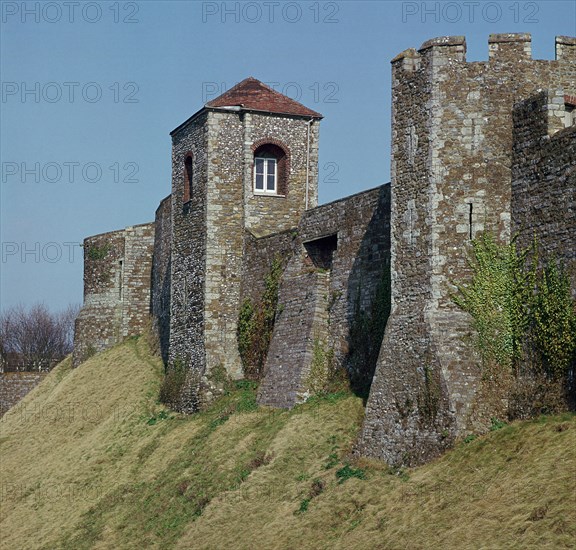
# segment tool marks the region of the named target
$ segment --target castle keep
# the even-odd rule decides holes
[[[416,464],[437,455],[458,437],[487,424],[491,413],[479,390],[480,364],[470,345],[470,318],[452,303],[453,284],[469,274],[466,259],[471,239],[488,230],[505,243],[517,232],[521,242],[530,242],[535,232],[544,249],[564,261],[576,293],[576,125],[576,38],[557,37],[555,61],[532,60],[529,34],[490,36],[488,62],[467,62],[464,37],[444,37],[427,41],[418,51],[409,49],[392,60],[392,183],[318,207],[318,144],[321,115],[249,77],[204,107],[172,132],[172,192],[157,208],[155,222],[85,239],[85,302],[76,324],[74,364],[128,336],[140,333],[151,317],[168,372],[183,369],[185,379],[175,406],[183,412],[195,412],[219,391],[217,379],[223,370],[233,379],[245,376],[238,346],[239,322],[244,305],[261,301],[274,264],[281,269],[276,316],[258,394],[259,404],[290,408],[320,389],[329,369],[346,368],[354,388],[367,399],[366,416],[358,451],[394,463]]]

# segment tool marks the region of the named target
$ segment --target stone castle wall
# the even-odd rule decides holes
[[[210,113],[209,132],[209,180],[212,184],[209,188],[207,224],[209,228],[206,264],[206,375],[216,366],[223,365],[233,378],[243,377],[236,336],[241,302],[242,273],[245,260],[245,239],[249,238],[245,230],[257,236],[263,236],[296,227],[306,207],[306,174],[308,138],[308,121],[302,118],[246,112],[238,114],[216,112]],[[286,173],[287,187],[281,196],[257,195],[253,190],[253,160],[255,148],[264,143],[280,144],[287,153]],[[315,205],[317,198],[317,174],[314,161],[317,156],[317,124],[312,122],[310,132],[310,165],[314,167],[308,172],[309,204]]]
[[[272,266],[272,262],[276,259],[281,262],[284,267],[294,251],[297,234],[297,229],[293,228],[288,230],[258,238],[247,230],[244,241],[245,245],[242,272],[241,297],[242,302],[247,299],[257,303],[265,289],[265,278],[269,273]]]
[[[287,116],[221,109],[203,110],[173,132],[172,244],[171,261],[171,305],[169,362],[183,364],[189,373],[180,409],[189,411],[196,410],[211,390],[210,375],[214,368],[223,366],[232,378],[241,378],[242,370],[236,336],[241,300],[245,255],[252,239],[296,227],[306,206],[306,197],[311,205],[317,201],[317,123],[298,116]],[[261,196],[253,192],[253,160],[255,148],[264,143],[274,143],[287,151],[288,161],[285,165],[287,186],[282,196]],[[193,159],[193,189],[191,201],[183,204],[185,179],[184,162],[189,153]],[[309,143],[311,155],[305,154]]]
[[[562,261],[570,277],[572,292],[576,298],[576,125],[565,126],[572,123],[573,113],[568,110],[576,108],[576,94],[569,95],[562,90],[544,90],[516,105],[514,112],[514,151],[512,169],[512,214],[513,234],[518,233],[518,245],[527,249],[535,236],[544,256]],[[576,90],[576,78],[572,91]]]
[[[283,274],[279,295],[279,309],[258,398],[260,404],[279,407],[291,407],[307,398],[321,382],[327,368],[348,367],[347,361],[350,356],[350,332],[355,319],[360,313],[369,313],[377,291],[389,271],[389,235],[390,189],[387,185],[309,210],[304,215],[293,238],[293,253]],[[319,364],[319,355],[326,359],[330,357],[330,364]],[[371,365],[363,365],[369,370]]]
[[[199,391],[200,377],[205,369],[204,331],[205,313],[204,295],[205,283],[207,171],[208,167],[207,152],[207,113],[204,113],[172,132],[172,180],[171,211],[172,215],[170,316],[169,347],[169,366],[182,365],[187,367],[187,377],[181,410],[191,412],[197,408],[196,397]],[[189,202],[185,200],[185,159],[188,154],[192,154],[193,163],[192,192]]]
[[[123,230],[106,233],[87,238],[84,242],[84,303],[75,325],[73,364],[77,366],[87,357],[112,346],[126,337],[142,333],[150,317],[151,278],[152,256],[154,241],[154,223],[131,226]]]
[[[21,400],[47,376],[48,372],[12,372],[10,373],[0,373],[0,417],[4,415],[8,410],[14,406]]]
[[[466,256],[471,240],[482,231],[489,230],[505,243],[510,237],[512,175],[513,104],[543,87],[565,89],[574,83],[574,41],[568,38],[557,38],[557,58],[553,61],[531,60],[530,35],[490,35],[488,62],[466,63],[464,37],[445,37],[426,42],[419,51],[407,50],[392,61],[393,100],[392,131],[392,309],[367,409],[360,448],[366,453],[393,463],[420,463],[438,454],[457,437],[489,423],[490,411],[479,412],[476,401],[480,373],[478,359],[465,340],[471,329],[468,316],[457,309],[451,298],[455,283],[468,275]]]
[[[234,113],[210,112],[208,123],[208,167],[207,228],[207,241],[205,271],[205,322],[204,333],[206,361],[204,384],[209,385],[207,378],[213,368],[222,365],[233,378],[241,378],[242,368],[236,340],[237,324],[240,303],[240,292],[244,231],[243,232],[244,210],[243,206],[244,196],[243,158],[244,154],[244,117]]]
[[[121,262],[124,256],[124,234],[122,230],[91,236],[84,240],[84,304],[75,323],[73,363],[75,367],[89,356],[112,346],[120,340],[120,322],[121,308],[120,295],[122,272]]]
[[[292,407],[319,389],[328,369],[344,366],[357,386],[370,391],[358,452],[396,464],[417,464],[433,458],[464,434],[485,428],[493,412],[480,393],[480,364],[470,344],[470,317],[456,308],[451,298],[456,283],[470,275],[467,259],[472,239],[488,230],[504,243],[517,231],[522,245],[536,233],[546,253],[554,253],[568,264],[575,291],[575,128],[561,129],[576,92],[576,38],[557,37],[555,61],[531,60],[530,35],[490,35],[488,61],[467,63],[464,37],[443,37],[426,42],[419,50],[407,50],[392,60],[392,183],[317,208],[319,119],[226,107],[206,107],[172,132],[172,193],[158,206],[155,223],[92,237],[85,241],[85,304],[76,324],[75,365],[90,351],[99,351],[142,329],[151,310],[167,369],[185,368],[186,378],[178,407],[183,413],[199,410],[214,394],[210,375],[221,365],[233,379],[243,376],[237,341],[238,316],[243,299],[259,300],[274,257],[281,258],[283,269],[277,318],[257,400],[266,406]],[[285,149],[286,186],[280,196],[254,195],[252,178],[254,150],[265,142]],[[187,193],[186,157],[192,157],[192,192]]]

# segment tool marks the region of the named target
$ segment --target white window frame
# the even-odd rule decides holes
[[[576,108],[572,105],[567,103],[566,105],[565,103],[565,108],[564,123],[566,128],[576,125]]]
[[[278,195],[278,159],[271,156],[263,157],[265,156],[254,157],[253,186],[254,194],[261,195]],[[263,161],[264,170],[263,175],[263,189],[258,189],[256,186],[256,176],[257,174],[256,169],[258,160]],[[273,190],[268,189],[267,186],[269,173],[268,169],[269,161],[274,161],[274,186]]]

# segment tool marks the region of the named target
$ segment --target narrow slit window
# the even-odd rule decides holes
[[[118,268],[118,299],[122,299],[123,286],[122,281],[123,283],[123,261],[119,259]]]
[[[473,238],[473,204],[469,202],[469,239],[472,240]]]
[[[185,203],[191,200],[193,195],[193,169],[192,156],[188,155],[185,161],[185,173],[184,190],[183,199],[184,203]]]

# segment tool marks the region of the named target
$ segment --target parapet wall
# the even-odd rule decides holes
[[[84,242],[84,304],[76,321],[74,343],[73,365],[77,366],[87,357],[112,346],[126,337],[142,333],[150,317],[151,275],[153,246],[154,242],[154,223],[149,223],[130,227],[123,230],[106,233],[87,238]]]

